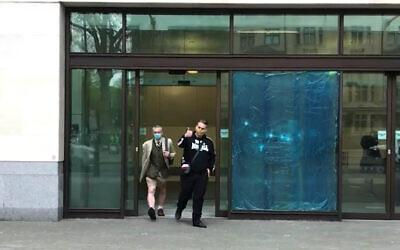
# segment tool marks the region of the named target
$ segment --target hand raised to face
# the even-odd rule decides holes
[[[191,128],[187,128],[186,132],[184,136],[187,137],[191,137],[193,135],[193,131],[191,130],[189,129]]]

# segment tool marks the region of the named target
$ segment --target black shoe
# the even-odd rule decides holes
[[[148,214],[150,218],[152,221],[156,220],[156,216],[154,208],[150,207],[148,210]]]
[[[193,225],[194,227],[207,228],[207,227],[201,220],[197,220],[199,221],[193,222]]]
[[[182,215],[182,210],[181,210],[177,208],[175,214],[175,218],[176,220],[180,220]]]

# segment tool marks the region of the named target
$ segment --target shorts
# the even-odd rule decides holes
[[[149,178],[151,177],[146,177],[146,182],[148,187],[156,187],[158,186],[162,187],[166,185],[166,179],[162,178],[163,177],[158,177],[155,179]]]

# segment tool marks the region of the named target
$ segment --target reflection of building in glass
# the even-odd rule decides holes
[[[337,43],[338,31],[337,24],[335,20],[335,16],[302,16],[303,19],[296,18],[296,16],[286,15],[288,16],[259,16],[255,17],[247,16],[239,16],[235,17],[236,29],[234,35],[234,40],[239,42],[233,45],[236,47],[233,49],[239,53],[250,54],[318,54],[333,54],[337,49]]]
[[[386,131],[386,77],[382,74],[372,74],[344,73],[343,90],[343,130],[346,135],[343,139],[343,152],[348,155],[344,168],[355,169],[360,169],[359,162],[363,155],[363,149],[360,148],[360,142],[364,136],[369,135],[378,138],[377,131],[383,130]],[[382,155],[386,154],[382,151],[386,144],[386,140],[377,140],[377,147],[379,144]]]

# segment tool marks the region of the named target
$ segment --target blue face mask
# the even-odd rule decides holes
[[[161,133],[155,133],[154,136],[155,140],[160,140],[162,136]]]

